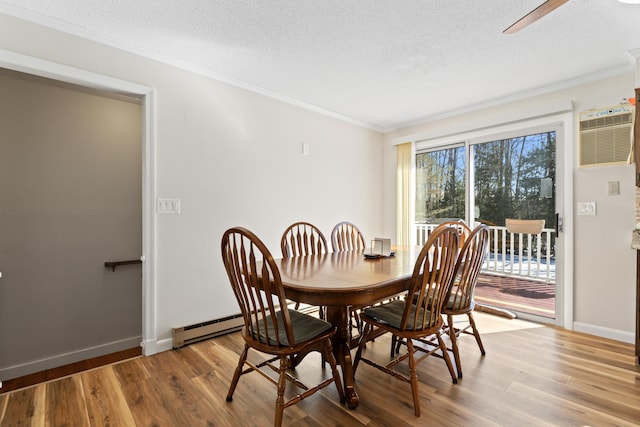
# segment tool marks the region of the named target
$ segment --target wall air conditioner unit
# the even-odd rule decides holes
[[[579,118],[580,129],[579,140],[579,167],[590,166],[620,164],[626,164],[631,148],[631,136],[634,107],[630,104],[622,104],[614,106],[581,112]]]

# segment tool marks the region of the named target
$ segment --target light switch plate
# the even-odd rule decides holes
[[[618,195],[620,194],[619,185],[619,181],[610,181],[612,182],[608,182],[608,194],[609,196]]]
[[[577,211],[578,215],[583,216],[592,216],[596,215],[596,202],[579,202]]]
[[[158,214],[180,214],[180,199],[158,198],[157,201],[157,210],[156,208]]]

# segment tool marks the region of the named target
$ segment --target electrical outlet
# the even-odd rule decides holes
[[[609,196],[618,195],[620,194],[619,189],[619,181],[610,181],[612,182],[608,182],[608,194]]]

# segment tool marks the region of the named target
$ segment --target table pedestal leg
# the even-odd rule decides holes
[[[349,408],[353,409],[357,407],[359,403],[359,397],[355,391],[353,369],[350,347],[351,340],[349,322],[349,308],[345,306],[329,306],[327,309],[327,320],[338,329],[334,336],[332,345],[336,361],[341,367],[346,401]]]

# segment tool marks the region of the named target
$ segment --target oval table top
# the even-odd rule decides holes
[[[347,251],[279,259],[276,262],[280,270],[281,277],[287,298],[308,304],[325,306],[338,305],[367,305],[406,290],[408,286],[408,280],[411,276],[421,247],[396,249],[394,256],[369,259],[364,257],[364,251]]]

